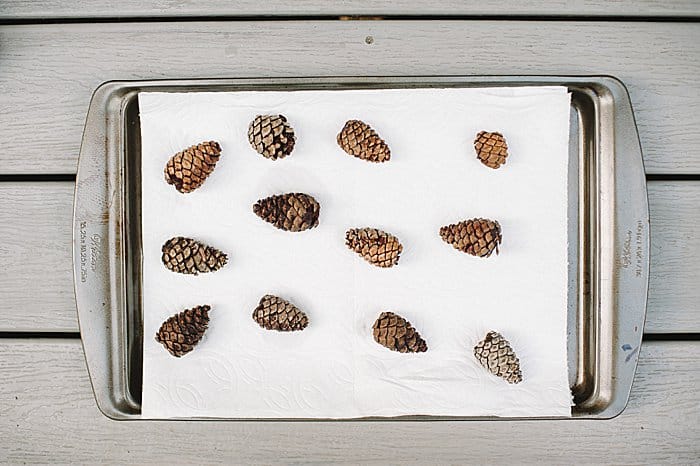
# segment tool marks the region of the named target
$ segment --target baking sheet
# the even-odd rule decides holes
[[[565,87],[520,88],[158,94],[140,94],[142,139],[144,352],[143,417],[334,418],[415,414],[462,416],[569,416],[571,403],[566,372],[566,197],[569,97]],[[321,226],[311,231],[295,234],[278,231],[252,214],[251,204],[261,197],[287,191],[307,191],[321,202]],[[184,196],[163,182],[162,170],[168,158],[180,149],[209,138],[219,140],[224,152],[215,172],[200,190]],[[229,252],[231,261],[222,271],[197,277],[175,275],[160,264],[160,246],[173,235],[189,235]],[[196,350],[182,359],[172,358],[152,337],[163,320],[180,309],[206,303],[213,306],[211,327]],[[502,255],[483,260],[461,254],[439,240],[439,226],[477,216],[496,218],[504,228]],[[299,141],[291,157],[275,162],[261,158],[248,146],[246,132],[249,121],[258,113],[284,113],[294,127]],[[374,269],[343,246],[346,228],[373,225],[398,235],[405,247],[399,266],[388,270]],[[511,341],[521,361],[525,382],[513,387],[485,372],[471,356],[471,348],[490,329],[500,330]],[[382,165],[369,164],[344,154],[335,144],[335,134],[349,118],[360,118],[373,125],[392,147],[392,161]],[[393,310],[410,320],[428,342],[429,352],[411,356],[390,352],[372,341],[371,324],[382,310]],[[309,313],[311,325],[302,333],[283,334],[261,330],[249,317],[260,297],[268,292],[287,298]],[[512,155],[503,169],[489,170],[475,159],[471,142],[480,129],[504,132]]]

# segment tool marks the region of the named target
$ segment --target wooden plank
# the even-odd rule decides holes
[[[71,262],[71,227],[73,183],[50,182],[46,183],[0,183],[0,261],[3,265],[0,273],[0,331],[77,331]],[[700,274],[700,236],[695,233],[700,223],[700,182],[657,182],[648,183],[652,221],[652,272],[645,332],[650,333],[700,332],[700,289],[697,285],[697,278]]]
[[[45,462],[71,463],[126,462],[137,464],[155,464],[216,462],[242,464],[295,463],[302,462],[368,464],[422,464],[539,463],[542,459],[561,464],[585,463],[627,464],[640,462],[686,464],[696,463],[700,453],[700,428],[697,420],[700,414],[700,342],[651,342],[643,344],[637,375],[628,407],[623,414],[611,421],[508,421],[384,422],[114,422],[101,415],[96,408],[78,340],[6,340],[0,340],[0,431],[0,459],[4,463]]]
[[[4,144],[0,157],[0,173],[74,173],[85,115],[91,93],[104,80],[124,79],[358,75],[562,74],[567,75],[611,74],[627,83],[635,109],[648,173],[700,173],[700,88],[700,23],[513,21],[404,21],[236,22],[132,23],[0,26],[0,139]]]
[[[678,182],[648,182],[651,220],[651,253],[650,288],[647,319],[644,331],[667,332],[666,320],[674,321],[673,328],[679,332],[700,332],[700,236],[697,231],[700,226],[700,181],[682,181]]]
[[[566,1],[562,0],[543,0],[505,3],[495,0],[482,0],[478,2],[469,2],[450,0],[440,2],[405,0],[346,0],[342,2],[331,2],[320,0],[280,0],[272,1],[238,0],[233,1],[211,0],[124,0],[116,3],[105,0],[75,0],[71,1],[51,0],[5,0],[0,13],[0,19],[44,18],[161,17],[208,16],[285,16],[395,15],[487,15],[510,16],[516,15],[539,16],[622,16],[697,17],[700,10],[700,3],[695,0],[677,0],[666,2],[662,0],[623,1],[593,0]]]
[[[77,331],[77,321],[72,274],[72,199],[74,186],[73,182],[25,183],[6,182],[0,184],[0,262],[0,330],[27,331]]]

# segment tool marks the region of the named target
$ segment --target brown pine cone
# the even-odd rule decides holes
[[[497,132],[490,132],[482,131],[477,134],[474,144],[478,159],[485,165],[494,169],[498,169],[501,165],[505,164],[508,153],[506,141],[502,134]]]
[[[311,196],[303,193],[287,193],[289,194],[275,195],[257,201],[253,208],[254,213],[267,222],[282,230],[294,232],[298,232],[310,229],[316,227],[319,223],[320,204]]]
[[[268,330],[287,331],[292,331],[303,330],[307,327],[309,319],[305,313],[289,302],[279,297],[271,295],[265,295],[260,301],[258,305],[253,312],[252,317],[260,326]]]
[[[494,331],[490,331],[483,340],[478,343],[474,348],[474,355],[481,365],[494,375],[504,379],[511,384],[517,384],[523,380],[519,361],[509,343],[500,333]]]
[[[452,245],[456,249],[474,256],[483,257],[489,257],[494,251],[499,254],[499,245],[502,241],[501,228],[498,222],[488,219],[476,218],[445,226],[441,227],[440,231],[440,235],[444,241]]]
[[[359,229],[349,229],[346,233],[346,245],[352,250],[359,254],[368,262],[378,267],[386,268],[391,267],[398,263],[403,247],[399,240],[394,236],[381,230],[372,228],[363,228]]]
[[[403,353],[415,353],[428,351],[426,343],[408,321],[392,312],[382,312],[376,321],[373,326],[373,335],[376,342],[385,347],[393,351],[397,351]]]
[[[177,273],[198,275],[200,273],[206,273],[218,270],[226,264],[228,259],[226,254],[219,250],[187,237],[173,237],[164,243],[162,247],[162,263],[170,270]]]
[[[282,115],[258,115],[250,124],[248,130],[248,136],[251,146],[260,154],[269,159],[275,160],[283,158],[289,155],[293,150],[295,143],[295,134],[293,129],[287,121],[286,117]]]
[[[170,317],[162,324],[155,337],[173,356],[180,357],[192,351],[202,338],[208,326],[209,318],[208,313],[212,308],[208,305],[203,305],[188,309],[183,311]]]
[[[359,120],[348,120],[337,136],[337,141],[341,148],[347,153],[358,158],[372,162],[384,162],[389,160],[391,155],[389,147],[381,137],[367,124]]]
[[[188,193],[200,187],[212,172],[220,156],[221,148],[218,142],[214,141],[209,141],[194,145],[176,154],[169,159],[164,170],[166,182],[175,186],[178,191],[182,193]]]

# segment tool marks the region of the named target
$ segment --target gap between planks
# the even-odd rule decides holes
[[[74,184],[70,182],[0,182],[0,261],[3,265],[0,271],[0,331],[23,331],[74,332],[78,330],[73,287],[72,262],[72,208]],[[651,275],[648,308],[645,333],[687,333],[700,332],[700,289],[697,285],[697,278],[700,274],[700,238],[697,234],[700,222],[700,181],[653,181],[648,183],[651,212]]]
[[[513,18],[521,16],[532,17],[559,16],[563,17],[584,16],[601,19],[611,16],[626,17],[697,18],[700,14],[698,4],[695,0],[675,0],[671,1],[651,0],[619,0],[612,2],[608,0],[588,0],[584,1],[538,0],[523,2],[514,1],[507,3],[496,0],[482,0],[478,2],[466,2],[458,0],[445,0],[438,2],[423,0],[346,0],[342,2],[330,2],[322,0],[235,0],[231,1],[211,0],[123,0],[117,3],[106,0],[75,1],[49,0],[4,0],[4,6],[0,13],[0,19],[12,20],[29,18],[34,19],[70,18],[78,19],[111,17],[118,18],[151,17],[180,19],[193,16],[204,17],[260,17],[365,15],[418,16],[435,15],[449,17],[495,15]]]

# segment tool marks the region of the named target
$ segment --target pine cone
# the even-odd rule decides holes
[[[258,305],[253,312],[252,317],[260,326],[268,330],[287,331],[291,331],[304,330],[308,324],[308,318],[305,313],[289,302],[279,297],[271,295],[265,295],[260,301]]]
[[[166,183],[175,185],[175,187],[180,193],[189,193],[200,187],[212,172],[220,156],[221,148],[218,142],[214,141],[210,141],[195,145],[190,147],[176,154],[169,159],[164,170]]]
[[[484,165],[497,170],[501,165],[505,164],[508,154],[507,145],[505,139],[501,133],[482,131],[478,133],[474,142],[474,146],[477,153],[477,157]]]
[[[359,120],[349,120],[337,136],[337,141],[341,148],[347,153],[358,158],[372,162],[384,162],[390,160],[390,149],[383,139],[367,124]]]
[[[398,263],[403,247],[396,237],[379,229],[369,228],[362,228],[360,229],[351,229],[346,232],[346,245],[352,250],[359,254],[368,262],[378,267],[386,268],[391,267]]]
[[[376,342],[393,351],[397,351],[403,353],[415,353],[427,351],[427,344],[409,322],[403,318],[391,312],[382,312],[376,321],[373,326],[373,335]]]
[[[287,193],[289,194],[275,195],[259,200],[253,207],[254,213],[264,220],[285,231],[298,232],[310,229],[316,227],[319,222],[320,205],[311,195],[300,193]]]
[[[188,309],[183,311],[168,318],[161,326],[156,335],[156,341],[160,342],[173,356],[180,357],[192,351],[202,338],[208,326],[209,318],[208,313],[212,308],[208,305],[203,305]]]
[[[474,348],[474,355],[481,365],[494,375],[503,378],[509,383],[516,384],[522,381],[522,376],[519,361],[507,340],[499,333],[494,331],[490,331],[483,340],[478,343]]]
[[[444,241],[454,246],[454,248],[471,255],[482,257],[488,257],[494,252],[499,253],[498,247],[502,240],[501,230],[499,222],[487,219],[476,218],[445,226],[441,227],[440,231],[440,235]]]
[[[228,260],[227,255],[218,249],[211,247],[193,239],[184,237],[174,237],[165,242],[162,248],[162,263],[170,270],[177,273],[198,275],[200,273],[206,273],[218,270],[224,266]]]
[[[274,160],[283,158],[289,155],[293,150],[295,143],[295,134],[293,129],[289,124],[284,115],[258,115],[250,124],[248,130],[248,136],[251,146],[260,154],[266,158]]]

